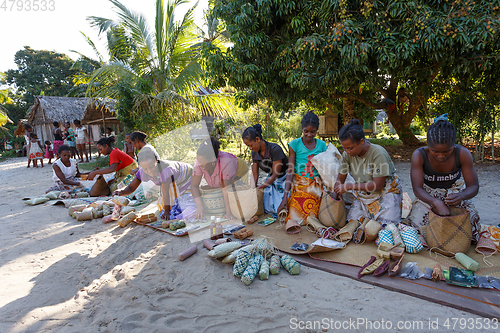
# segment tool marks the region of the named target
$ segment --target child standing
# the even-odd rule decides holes
[[[49,159],[48,164],[52,164],[51,159],[54,157],[53,152],[53,147],[50,141],[48,140],[46,140],[45,143],[45,147],[46,149],[44,157],[48,159]]]
[[[131,157],[135,159],[135,149],[130,138],[130,134],[126,134],[125,137],[124,149],[123,152],[124,152]]]
[[[43,169],[43,150],[40,141],[35,133],[30,133],[29,152],[30,152],[29,159],[34,162],[33,163],[33,167],[37,168],[38,167],[37,162],[37,160],[40,160],[41,166]]]

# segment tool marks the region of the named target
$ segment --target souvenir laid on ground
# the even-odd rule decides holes
[[[259,216],[256,215],[254,216],[245,222],[247,222],[247,224],[251,224],[255,222],[259,219]]]
[[[244,225],[240,224],[231,224],[227,225],[224,225],[223,228],[223,234],[226,235],[231,235],[239,230],[244,228]]]
[[[408,262],[401,270],[401,271],[398,276],[399,277],[410,279],[418,279],[424,276],[424,275],[418,266],[419,265],[415,262]]]
[[[292,275],[296,275],[300,274],[301,265],[294,259],[290,256],[289,255],[285,255],[283,256],[282,256],[280,261],[281,265],[285,268],[285,270]]]
[[[346,225],[335,234],[334,239],[340,242],[345,242],[347,243],[352,239],[353,235],[357,228],[360,222],[356,220],[350,220]]]
[[[84,210],[87,206],[88,205],[76,205],[68,208],[68,213],[71,217],[72,216],[74,212],[80,212]]]
[[[366,275],[374,273],[377,268],[383,264],[385,260],[382,258],[378,258],[373,261],[370,258],[371,263],[362,269],[360,274],[362,275]]]
[[[127,206],[129,202],[129,201],[126,197],[120,196],[114,196],[111,200],[113,203],[122,206]]]
[[[343,249],[346,247],[346,243],[340,242],[333,240],[325,238],[320,238],[311,244],[311,248],[307,253],[325,252],[326,251]]]
[[[409,197],[408,193],[404,192],[403,194],[402,205],[402,219],[406,219],[411,211],[411,206],[412,206],[410,197]]]
[[[383,229],[379,231],[378,238],[378,244],[383,243],[394,245],[394,241],[393,239],[392,232],[388,230]]]
[[[131,212],[129,213],[121,218],[122,219],[118,220],[118,225],[121,227],[125,227],[130,224],[134,220],[136,216],[134,212]]]
[[[431,277],[432,281],[437,281],[442,280],[444,276],[443,275],[440,265],[436,263],[432,272],[432,273]]]
[[[368,261],[368,262],[364,264],[361,268],[358,273],[358,279],[359,279],[364,275],[363,273],[365,268],[371,265],[377,258],[375,256],[371,256],[371,257]]]
[[[389,276],[392,277],[397,276],[400,272],[402,268],[402,263],[404,256],[403,254],[402,256],[391,265],[388,272]]]
[[[446,280],[447,283],[459,286],[466,287],[477,287],[477,285],[474,272],[469,270],[466,270],[454,267],[450,267],[449,270],[449,276]]]
[[[265,226],[269,225],[275,222],[277,220],[271,217],[268,217],[264,219],[263,220],[258,222],[257,224]]]
[[[390,264],[390,260],[385,260],[387,261],[384,261],[382,265],[381,265],[373,272],[373,276],[379,277],[380,276],[384,275],[389,269]]]
[[[179,260],[183,261],[192,255],[197,252],[197,247],[195,244],[184,251],[178,254],[178,256]]]
[[[261,280],[268,280],[270,271],[269,270],[270,266],[268,261],[264,259],[261,265],[259,273],[259,276]]]
[[[234,233],[234,237],[242,240],[253,235],[253,231],[244,227],[244,228],[241,229]]]
[[[378,236],[378,234],[381,229],[382,228],[380,223],[374,220],[369,220],[365,226],[365,230],[366,242],[371,242],[376,240]]]
[[[404,242],[406,252],[411,253],[417,253],[423,250],[423,246],[418,236],[417,230],[413,228],[409,228],[404,231],[401,234],[402,241]]]
[[[248,265],[243,273],[241,277],[241,281],[247,286],[251,284],[259,271],[262,261],[265,260],[263,256],[261,254],[257,253],[256,255],[249,260]]]
[[[37,197],[24,201],[25,204],[30,205],[36,205],[44,203],[50,200],[50,199],[44,196],[40,196],[42,197]]]
[[[270,272],[272,275],[276,275],[279,274],[280,268],[281,267],[280,258],[278,255],[274,255],[271,257],[270,266]]]
[[[385,228],[385,230],[391,231],[393,239],[394,244],[399,244],[400,247],[405,248],[405,245],[400,232],[398,228],[395,224],[389,222]]]
[[[455,255],[455,259],[464,266],[467,270],[476,271],[478,270],[479,266],[479,264],[474,260],[468,256],[462,253],[458,253]]]

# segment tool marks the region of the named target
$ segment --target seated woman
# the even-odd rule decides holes
[[[82,186],[78,178],[81,174],[79,171],[78,166],[76,160],[71,158],[71,149],[68,145],[63,145],[58,148],[59,159],[55,160],[52,165],[53,171],[53,179],[55,184],[51,187],[46,190],[45,193],[52,191],[67,191],[71,189],[76,186]]]
[[[134,148],[138,151],[145,147],[149,147],[155,151],[156,151],[154,147],[146,142],[147,134],[144,133],[139,131],[136,131],[130,134],[130,140]]]
[[[260,123],[250,127],[243,132],[242,137],[244,142],[252,151],[252,172],[256,188],[264,190],[264,211],[274,215],[278,213],[278,208],[282,201],[284,193],[284,183],[286,179],[286,173],[288,166],[288,159],[280,146],[274,143],[268,142],[262,139],[262,129]],[[268,177],[261,185],[257,186],[259,175],[259,168],[267,173]]]
[[[117,148],[113,148],[113,144],[115,141],[115,137],[110,137],[106,138],[101,138],[97,143],[97,147],[102,155],[109,156],[109,167],[103,169],[92,171],[87,178],[92,181],[94,177],[101,174],[108,174],[116,171],[115,178],[108,183],[111,192],[115,191],[118,185],[133,169],[138,167],[137,162],[128,155]]]
[[[114,191],[113,195],[125,196],[133,193],[143,181],[146,182],[151,180],[154,184],[161,187],[161,197],[159,201],[159,207],[161,211],[160,218],[168,220],[179,218],[189,218],[193,216],[195,211],[194,207],[189,211],[187,211],[186,202],[192,201],[190,193],[185,194],[190,198],[184,198],[183,202],[179,203],[179,198],[190,188],[193,169],[191,165],[182,162],[161,160],[155,151],[147,147],[142,149],[138,155],[139,163],[140,167],[131,183],[123,189]]]
[[[352,191],[356,199],[350,209],[347,217],[348,221],[354,220],[359,221],[363,219],[373,219],[383,224],[393,223],[398,224],[401,219],[402,189],[400,180],[396,174],[394,165],[388,153],[383,147],[371,143],[365,139],[365,134],[359,120],[353,119],[339,131],[339,139],[344,151],[342,155],[339,173],[334,189],[335,193],[339,196],[348,191]],[[344,183],[349,172],[354,179],[356,183]]]
[[[235,219],[231,212],[228,196],[228,188],[238,176],[238,158],[232,154],[226,152],[220,151],[220,142],[211,136],[210,140],[203,141],[197,151],[197,159],[194,165],[193,172],[193,176],[191,182],[191,192],[195,201],[197,209],[194,217],[201,219],[205,213],[203,201],[200,192],[200,184],[203,177],[207,183],[209,189],[214,189],[221,188],[225,206],[225,213],[222,218],[233,220]]]
[[[470,218],[472,226],[472,240],[477,242],[479,238],[480,226],[478,213],[474,206],[469,200],[477,195],[479,187],[478,177],[473,164],[473,159],[469,150],[455,143],[456,133],[453,125],[447,121],[447,114],[436,118],[435,123],[430,126],[427,133],[427,147],[420,148],[413,152],[411,170],[411,180],[414,193],[416,197],[409,218],[413,226],[422,231],[429,221],[428,216],[431,208],[438,215],[450,215],[449,206],[456,206],[464,208],[470,212]]]
[[[301,123],[303,136],[294,140],[289,143],[289,148],[288,167],[283,198],[277,212],[280,212],[284,209],[288,209],[288,215],[286,220],[293,220],[300,224],[304,224],[309,216],[317,217],[319,209],[322,193],[322,185],[319,179],[319,173],[313,165],[311,159],[318,154],[326,151],[327,146],[324,141],[315,138],[319,125],[319,119],[317,115],[312,112],[308,112],[302,119]],[[291,190],[291,197],[288,196]]]

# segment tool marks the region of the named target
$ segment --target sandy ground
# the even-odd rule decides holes
[[[19,158],[0,163],[0,172],[2,200],[0,204],[0,222],[3,228],[0,237],[0,332],[130,332],[247,332],[292,331],[317,332],[343,324],[350,331],[375,331],[360,323],[364,319],[371,321],[391,321],[392,329],[378,330],[382,332],[430,332],[429,320],[439,320],[440,329],[447,318],[483,319],[464,312],[303,266],[300,276],[292,276],[284,271],[266,281],[255,280],[248,288],[232,275],[231,267],[210,259],[200,244],[198,253],[182,263],[176,255],[190,245],[188,238],[176,238],[149,228],[135,225],[123,229],[115,225],[104,225],[99,220],[83,223],[77,222],[67,215],[67,209],[43,205],[31,207],[24,204],[20,198],[42,194],[51,183],[51,168],[27,169],[25,158]],[[498,224],[497,212],[500,201],[500,166],[478,166],[482,188],[475,201],[483,221],[492,224]],[[409,190],[409,163],[400,163],[396,165],[406,190]],[[398,321],[423,321],[424,329],[411,328],[412,322],[404,323],[408,329],[397,329]],[[307,321],[322,321],[323,326],[309,329]]]

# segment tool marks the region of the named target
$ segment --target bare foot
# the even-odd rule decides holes
[[[83,159],[79,161],[79,163],[83,163],[84,162]]]
[[[89,162],[88,158],[85,163],[89,163]]]

